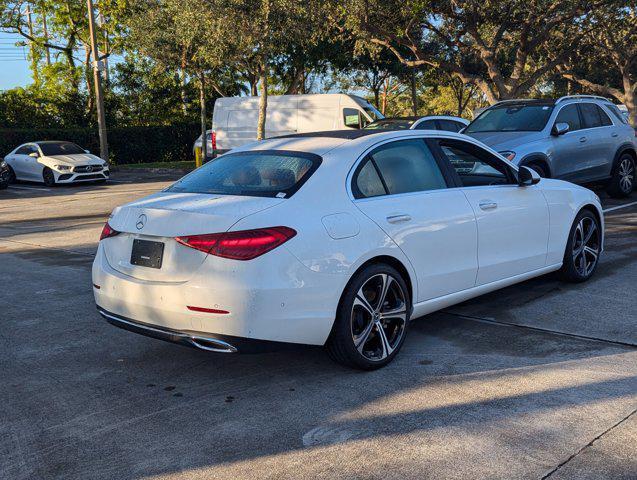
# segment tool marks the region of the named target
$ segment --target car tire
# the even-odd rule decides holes
[[[595,214],[587,209],[583,209],[577,216],[574,221],[570,231],[563,260],[563,264],[560,270],[560,275],[563,280],[574,283],[578,283],[588,280],[593,274],[597,267],[601,250],[602,235],[600,223]]]
[[[614,198],[625,198],[631,194],[635,185],[635,175],[636,169],[635,160],[630,154],[626,153],[621,155],[614,170],[611,178],[607,186],[606,190],[609,195]]]
[[[15,183],[17,179],[14,171],[11,166],[8,166],[9,172],[9,176],[8,183],[11,184]]]
[[[547,173],[544,168],[544,167],[536,163],[532,163],[527,166],[532,169],[542,178],[547,178]]]
[[[383,367],[392,361],[398,353],[405,339],[411,311],[411,302],[409,290],[400,273],[391,266],[384,264],[371,264],[355,274],[345,289],[339,304],[335,321],[326,345],[327,352],[334,361],[349,367],[365,370],[372,370]]]
[[[45,167],[42,174],[44,184],[48,187],[52,187],[56,185],[55,177],[53,172],[50,168],[46,167]]]

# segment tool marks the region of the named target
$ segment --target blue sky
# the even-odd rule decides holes
[[[19,36],[6,33],[0,33],[0,90],[10,89],[19,86],[25,86],[32,82],[31,73],[29,69],[29,63],[26,57],[27,52],[26,48],[20,47],[15,47],[15,42],[20,40]]]

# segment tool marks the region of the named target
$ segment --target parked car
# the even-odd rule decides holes
[[[11,173],[8,165],[5,160],[1,161],[0,162],[0,189],[6,189],[8,186],[10,182],[11,178]]]
[[[212,130],[206,130],[207,146],[206,157],[205,162],[215,157],[214,153],[216,149],[216,140]],[[193,145],[193,156],[197,155],[196,154],[196,150],[202,148],[202,135],[200,135],[195,141]]]
[[[509,100],[497,103],[480,114],[463,132],[487,144],[517,165],[525,165],[535,170],[541,177],[557,178],[579,183],[606,181],[608,193],[615,198],[629,196],[635,186],[635,168],[637,160],[637,142],[636,133],[616,106],[609,100],[602,97],[582,95],[562,97],[556,100]]]
[[[289,134],[343,129],[345,128],[358,129],[384,116],[364,99],[355,95],[339,94],[309,94],[307,95],[294,95],[268,96],[268,102],[265,129],[266,139]],[[223,97],[215,100],[212,124],[211,143],[214,143],[213,155],[218,155],[256,140],[259,103],[259,97]]]
[[[427,130],[441,130],[454,132],[458,132],[467,126],[470,122],[460,117],[448,116],[410,116],[408,117],[395,117],[380,119],[373,122],[364,127],[366,129],[376,130],[380,129],[387,130],[400,130],[404,129]]]
[[[92,269],[95,300],[100,313],[112,324],[138,333],[214,352],[245,352],[291,344],[325,345],[334,360],[357,368],[374,369],[391,362],[403,344],[409,320],[465,300],[557,269],[566,280],[578,282],[589,279],[595,270],[603,245],[603,213],[598,197],[588,189],[559,180],[541,179],[531,168],[515,166],[474,139],[451,132],[358,130],[300,134],[255,143],[219,157],[162,191],[115,209],[104,227]]]
[[[41,182],[48,186],[53,186],[59,183],[72,183],[90,181],[98,181],[105,182],[109,177],[109,170],[108,163],[73,143],[62,141],[41,141],[22,144],[4,158],[10,169],[11,181],[18,180]]]

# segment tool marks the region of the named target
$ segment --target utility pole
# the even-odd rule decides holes
[[[38,86],[40,82],[39,80],[38,63],[38,59],[36,55],[36,51],[34,43],[32,39],[34,38],[34,33],[31,13],[31,8],[29,4],[27,4],[26,11],[27,20],[29,32],[31,38],[29,42],[30,46],[31,60],[34,82]]]
[[[41,12],[42,18],[42,22],[44,38],[46,43],[48,44],[49,39],[48,35],[48,31],[46,17],[46,11],[43,7]],[[46,46],[45,49],[45,55],[47,67],[51,65],[51,63],[50,50],[48,46]]]
[[[91,47],[93,59],[94,81],[99,133],[100,147],[100,156],[103,160],[108,162],[108,151],[107,134],[105,116],[103,95],[100,70],[103,64],[99,57],[97,44],[93,4],[92,0],[87,0],[90,36],[91,40]]]

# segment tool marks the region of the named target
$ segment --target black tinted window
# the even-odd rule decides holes
[[[504,105],[492,107],[486,110],[477,117],[466,129],[464,133],[519,131],[541,131],[546,124],[553,110],[553,106],[549,105],[541,105],[520,104],[516,105]]]
[[[359,170],[354,183],[354,194],[356,198],[372,197],[377,196],[384,195],[387,193],[379,176],[375,166],[371,160],[367,160],[363,165],[363,167]]]
[[[464,126],[464,125],[458,122],[450,120],[440,119],[442,120],[438,120],[441,130],[455,132],[459,132]]]
[[[320,164],[320,159],[317,155],[294,152],[274,151],[260,151],[258,152],[241,152],[223,155],[201,167],[169,187],[166,191],[255,196],[263,196],[284,198],[292,195],[307,180]]]
[[[440,189],[448,187],[431,151],[421,139],[397,141],[381,146],[370,155],[381,174],[389,193],[394,194]]]
[[[608,126],[613,125],[612,121],[611,120],[607,114],[600,107],[596,105],[600,118],[602,127],[603,126]]]
[[[377,120],[371,123],[364,127],[365,129],[380,130],[378,129],[386,130],[400,130],[409,129],[415,120],[405,119],[384,119],[380,120]]]
[[[22,155],[27,155],[36,150],[32,147],[27,145],[28,146],[22,146],[14,153]]]
[[[502,162],[488,152],[474,145],[460,141],[456,141],[440,140],[440,146],[444,154],[456,171],[464,187],[487,185],[505,184],[510,183],[511,178],[507,168]]]
[[[437,126],[433,120],[427,120],[418,124],[415,128],[415,129],[422,130],[437,130]]]
[[[575,131],[581,129],[580,119],[577,106],[576,104],[570,104],[561,109],[554,123],[567,123],[569,126],[569,131]]]
[[[602,121],[600,115],[600,111],[598,107],[594,104],[588,103],[581,103],[580,108],[582,113],[584,128],[592,128],[602,126]]]
[[[43,155],[48,156],[62,155],[81,154],[85,153],[84,149],[75,144],[68,142],[55,142],[51,143],[40,143],[39,146],[42,151]]]

